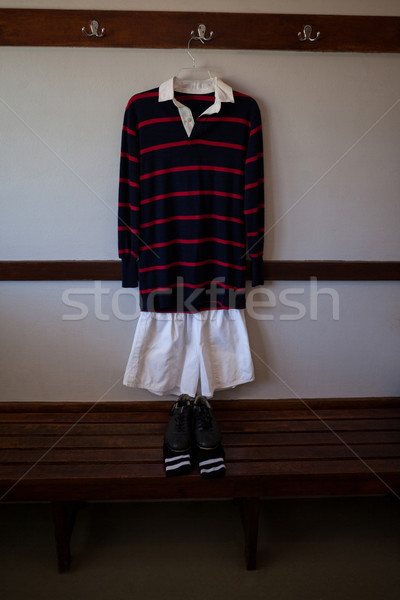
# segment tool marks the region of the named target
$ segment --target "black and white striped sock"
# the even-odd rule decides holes
[[[220,478],[225,476],[226,468],[224,460],[225,454],[224,449],[220,443],[216,448],[210,449],[204,449],[197,447],[197,460],[201,476],[204,479]]]
[[[163,448],[164,463],[166,475],[168,477],[181,475],[189,473],[193,468],[192,459],[190,450],[186,451],[173,451],[164,443]]]

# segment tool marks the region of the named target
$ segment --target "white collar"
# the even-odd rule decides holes
[[[174,91],[196,94],[205,94],[215,92],[215,102],[205,110],[201,115],[219,113],[222,102],[229,102],[234,103],[234,95],[231,87],[216,77],[204,80],[194,80],[180,79],[176,77],[172,77],[159,86],[159,94],[158,101],[161,102],[172,100],[175,105],[178,109],[184,126],[189,137],[194,125],[191,111],[176,99],[174,95]]]
[[[205,80],[196,80],[180,79],[177,77],[172,77],[159,86],[159,102],[161,102],[174,99],[174,90],[180,92],[203,94],[215,92],[215,101],[224,102],[230,102],[234,103],[234,98],[232,88],[217,77],[213,77]]]

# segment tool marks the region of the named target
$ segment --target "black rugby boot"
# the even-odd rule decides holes
[[[193,431],[196,445],[200,448],[208,449],[212,449],[218,446],[221,442],[221,435],[220,430],[212,409],[206,398],[202,396],[197,396],[194,402],[193,409]]]
[[[193,469],[192,450],[192,415],[193,411],[191,402],[189,396],[182,394],[170,409],[170,418],[165,431],[164,435],[163,454],[166,477],[181,475],[188,473]]]

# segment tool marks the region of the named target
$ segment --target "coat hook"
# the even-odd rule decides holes
[[[199,40],[203,45],[205,41],[209,41],[212,39],[213,35],[213,31],[211,31],[209,37],[207,38],[205,37],[206,27],[203,23],[198,26],[198,36],[195,36],[195,34],[194,29],[191,33],[191,37],[188,42],[187,51],[189,55],[193,62],[193,67],[195,68],[196,66],[195,59],[191,53],[190,50],[190,44],[192,40]]]
[[[205,41],[209,41],[212,39],[213,35],[213,31],[211,31],[209,37],[207,38],[205,37],[206,27],[203,23],[198,26],[198,37],[194,36],[194,31],[191,32],[192,38],[193,39],[197,39],[201,41],[203,44]]]
[[[87,33],[86,28],[82,26],[82,32],[88,37],[96,37],[100,38],[104,36],[105,32],[105,27],[101,28],[101,33],[98,32],[98,28],[99,26],[98,21],[94,20],[90,20],[90,25],[91,33]]]
[[[320,36],[320,32],[318,31],[315,37],[311,39],[312,28],[313,27],[309,25],[305,25],[302,32],[298,32],[298,37],[300,41],[308,41],[313,42],[317,40]]]

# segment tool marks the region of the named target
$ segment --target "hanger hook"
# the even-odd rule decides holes
[[[194,56],[191,54],[190,49],[190,42],[194,39],[193,37],[189,39],[187,48],[187,52],[190,57],[192,60],[193,64],[193,68],[196,68],[196,62]]]
[[[188,55],[189,55],[193,62],[193,68],[196,68],[196,62],[194,56],[191,54],[190,49],[190,44],[192,40],[198,40],[203,44],[207,41],[211,40],[213,36],[213,31],[211,31],[208,37],[205,37],[206,27],[203,23],[198,26],[198,34],[196,37],[194,29],[191,33],[191,36],[188,42],[187,51]]]

